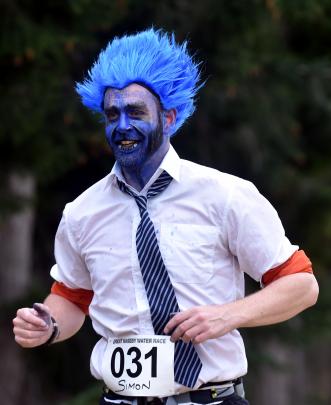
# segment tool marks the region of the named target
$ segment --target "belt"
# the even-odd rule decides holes
[[[207,404],[219,401],[236,393],[244,398],[243,382],[241,377],[237,379],[223,382],[212,382],[201,385],[197,390],[191,391],[184,393],[163,398],[153,397],[137,397],[119,395],[111,391],[108,387],[104,387],[104,394],[109,401],[114,400],[114,403],[118,403],[119,400],[123,400],[123,402],[132,404],[134,402],[138,405],[169,405],[185,403],[192,403]]]

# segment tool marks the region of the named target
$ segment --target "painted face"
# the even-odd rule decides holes
[[[104,99],[104,111],[106,119],[106,137],[117,161],[123,169],[136,169],[140,171],[146,169],[154,170],[153,161],[161,156],[163,158],[168,148],[168,137],[163,134],[163,124],[161,111],[159,102],[155,96],[143,86],[136,84],[132,84],[121,90],[110,88],[106,91]]]

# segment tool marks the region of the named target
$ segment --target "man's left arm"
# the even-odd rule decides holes
[[[165,328],[165,334],[171,334],[173,342],[180,339],[186,342],[200,343],[204,341],[222,336],[237,328],[269,325],[287,320],[316,303],[319,291],[317,282],[313,274],[311,262],[302,250],[298,251],[296,246],[292,245],[286,237],[282,224],[277,213],[268,200],[263,197],[252,183],[244,181],[237,181],[230,198],[223,219],[223,227],[226,231],[226,243],[230,251],[237,259],[239,268],[261,284],[264,288],[257,292],[244,298],[223,304],[219,304],[194,307],[176,314],[168,323]]]
[[[222,305],[212,305],[195,307],[175,315],[167,324],[165,330],[166,335],[173,330],[171,339],[174,341],[181,339],[186,342],[201,343],[207,340],[219,337],[235,329],[245,327],[253,327],[273,324],[288,320],[302,311],[316,303],[319,291],[318,284],[313,274],[304,272],[301,272],[281,277],[275,280],[259,291],[242,299]]]

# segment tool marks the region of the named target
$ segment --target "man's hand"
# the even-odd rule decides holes
[[[17,311],[17,315],[13,320],[13,330],[16,342],[21,346],[25,348],[30,348],[42,345],[48,340],[52,333],[52,323],[49,308],[43,304],[34,304],[32,308],[22,308]]]
[[[164,334],[171,334],[171,340],[174,342],[181,339],[185,342],[201,343],[209,339],[220,337],[233,330],[243,327],[253,327],[273,324],[287,320],[291,318],[307,308],[315,304],[318,296],[318,285],[314,276],[309,273],[297,273],[281,277],[274,281],[261,290],[242,299],[222,305],[212,305],[196,307],[178,313],[168,322],[164,330]]]
[[[209,305],[205,306],[195,307],[185,311],[177,313],[167,324],[164,330],[165,334],[171,333],[171,341],[175,342],[180,339],[187,343],[190,341],[195,344],[201,343],[207,340],[219,337],[231,331],[235,326],[228,315],[228,305]]]

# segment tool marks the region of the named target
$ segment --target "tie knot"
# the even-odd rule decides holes
[[[157,195],[163,191],[164,189],[168,187],[172,180],[172,177],[165,171],[164,170],[161,174],[151,186],[148,191],[147,194],[147,199],[148,199]]]
[[[126,184],[118,179],[117,178],[118,185],[121,191],[129,195],[134,198],[139,208],[141,216],[147,209],[147,199],[154,197],[159,194],[169,185],[172,180],[172,178],[167,172],[163,171],[160,175],[147,191],[147,196],[141,196],[136,194],[128,188]]]

